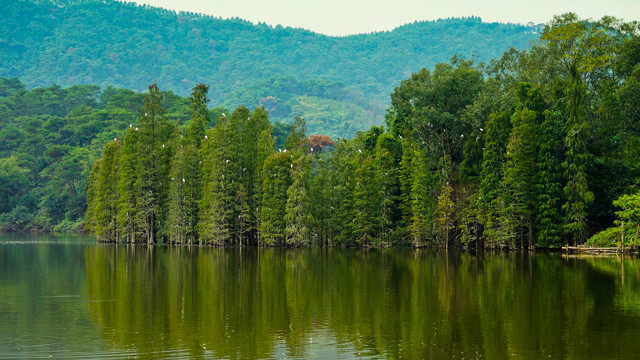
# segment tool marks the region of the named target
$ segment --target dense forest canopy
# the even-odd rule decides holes
[[[141,92],[154,81],[177,94],[187,97],[197,82],[210,85],[209,96],[213,105],[234,108],[242,104],[251,109],[262,104],[270,113],[271,120],[291,123],[299,114],[307,119],[310,133],[346,137],[355,136],[355,131],[382,124],[389,94],[399,81],[424,67],[430,68],[456,54],[485,61],[498,57],[512,46],[519,49],[527,48],[531,40],[537,39],[539,28],[514,24],[484,23],[477,17],[420,22],[404,25],[392,31],[333,38],[305,30],[255,24],[239,19],[222,19],[198,14],[179,12],[113,0],[55,1],[16,0],[0,2],[0,77],[18,77],[28,88],[52,86],[97,85],[103,88],[110,86]]]
[[[555,17],[544,29],[540,40],[530,50],[512,50],[487,65],[459,57],[413,74],[393,90],[384,128],[374,126],[350,139],[339,139],[333,152],[321,151],[307,138],[304,119],[297,117],[282,148],[274,146],[273,131],[263,105],[253,111],[241,106],[229,115],[221,114],[212,128],[204,131],[207,85],[196,85],[191,96],[191,122],[185,128],[168,122],[157,85],[150,86],[140,120],[140,130],[129,128],[125,136],[109,142],[92,170],[88,190],[87,228],[103,241],[229,245],[297,245],[313,242],[323,245],[387,246],[395,244],[492,247],[555,247],[567,243],[580,244],[599,231],[618,223],[626,222],[625,237],[634,244],[640,231],[640,193],[635,188],[640,170],[638,115],[640,63],[639,23],[624,23],[608,16],[599,21],[581,20],[571,13]],[[619,241],[622,229],[616,226],[598,234],[590,241],[601,244]]]

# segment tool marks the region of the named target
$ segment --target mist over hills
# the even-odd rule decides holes
[[[327,36],[306,30],[256,24],[239,19],[224,19],[110,0],[52,1],[4,1],[0,2],[0,77],[17,77],[30,88],[55,84],[65,87],[78,84],[121,87],[142,91],[155,80],[162,90],[170,90],[180,95],[188,95],[194,84],[203,82],[210,85],[211,106],[223,105],[231,108],[243,104],[250,108],[263,104],[269,110],[271,120],[290,122],[299,113],[307,119],[309,132],[349,137],[373,124],[382,123],[390,92],[413,72],[447,61],[455,54],[485,62],[497,57],[510,47],[525,48],[537,37],[537,27],[516,24],[484,23],[477,17],[416,22],[399,27],[391,31],[340,37]]]

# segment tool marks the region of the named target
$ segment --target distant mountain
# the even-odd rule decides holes
[[[498,57],[510,47],[525,48],[537,37],[538,27],[514,24],[484,23],[477,17],[418,22],[399,27],[392,31],[341,37],[332,37],[305,30],[251,23],[240,19],[227,20],[198,14],[173,11],[111,0],[0,0],[0,77],[18,77],[29,87],[59,85],[92,84],[127,88],[142,91],[153,81],[157,81],[161,89],[187,95],[196,83],[204,82],[211,86],[212,105],[225,105],[231,108],[243,104],[250,108],[263,104],[270,110],[272,120],[290,121],[299,113],[307,119],[310,132],[345,137],[374,124],[382,123],[390,91],[413,72],[448,60],[455,54],[483,61]]]

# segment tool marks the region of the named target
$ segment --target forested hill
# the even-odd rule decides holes
[[[484,23],[478,18],[451,19],[407,24],[392,31],[341,37],[331,37],[305,30],[255,24],[239,19],[224,19],[108,0],[11,1],[3,0],[0,4],[0,77],[18,77],[29,87],[57,85],[64,87],[79,84],[109,85],[142,91],[155,80],[165,89],[186,96],[197,82],[210,84],[212,104],[232,107],[243,104],[250,108],[262,103],[269,109],[271,119],[291,121],[298,113],[306,117],[310,132],[337,136],[351,136],[375,123],[381,125],[390,94],[400,81],[422,68],[432,68],[437,62],[446,62],[454,54],[486,61],[498,57],[510,47],[525,48],[537,37],[537,28],[511,24]]]

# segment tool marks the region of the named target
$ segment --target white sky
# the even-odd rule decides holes
[[[268,24],[298,27],[329,35],[343,35],[393,29],[398,26],[417,20],[432,20],[440,18],[470,16],[480,16],[485,22],[546,23],[555,15],[571,11],[576,13],[582,18],[600,19],[603,15],[610,15],[629,21],[640,20],[640,0],[535,0],[531,1],[515,0],[355,0],[132,0],[138,3],[144,3],[164,8],[202,13],[224,18],[237,17],[254,22],[264,22]]]

